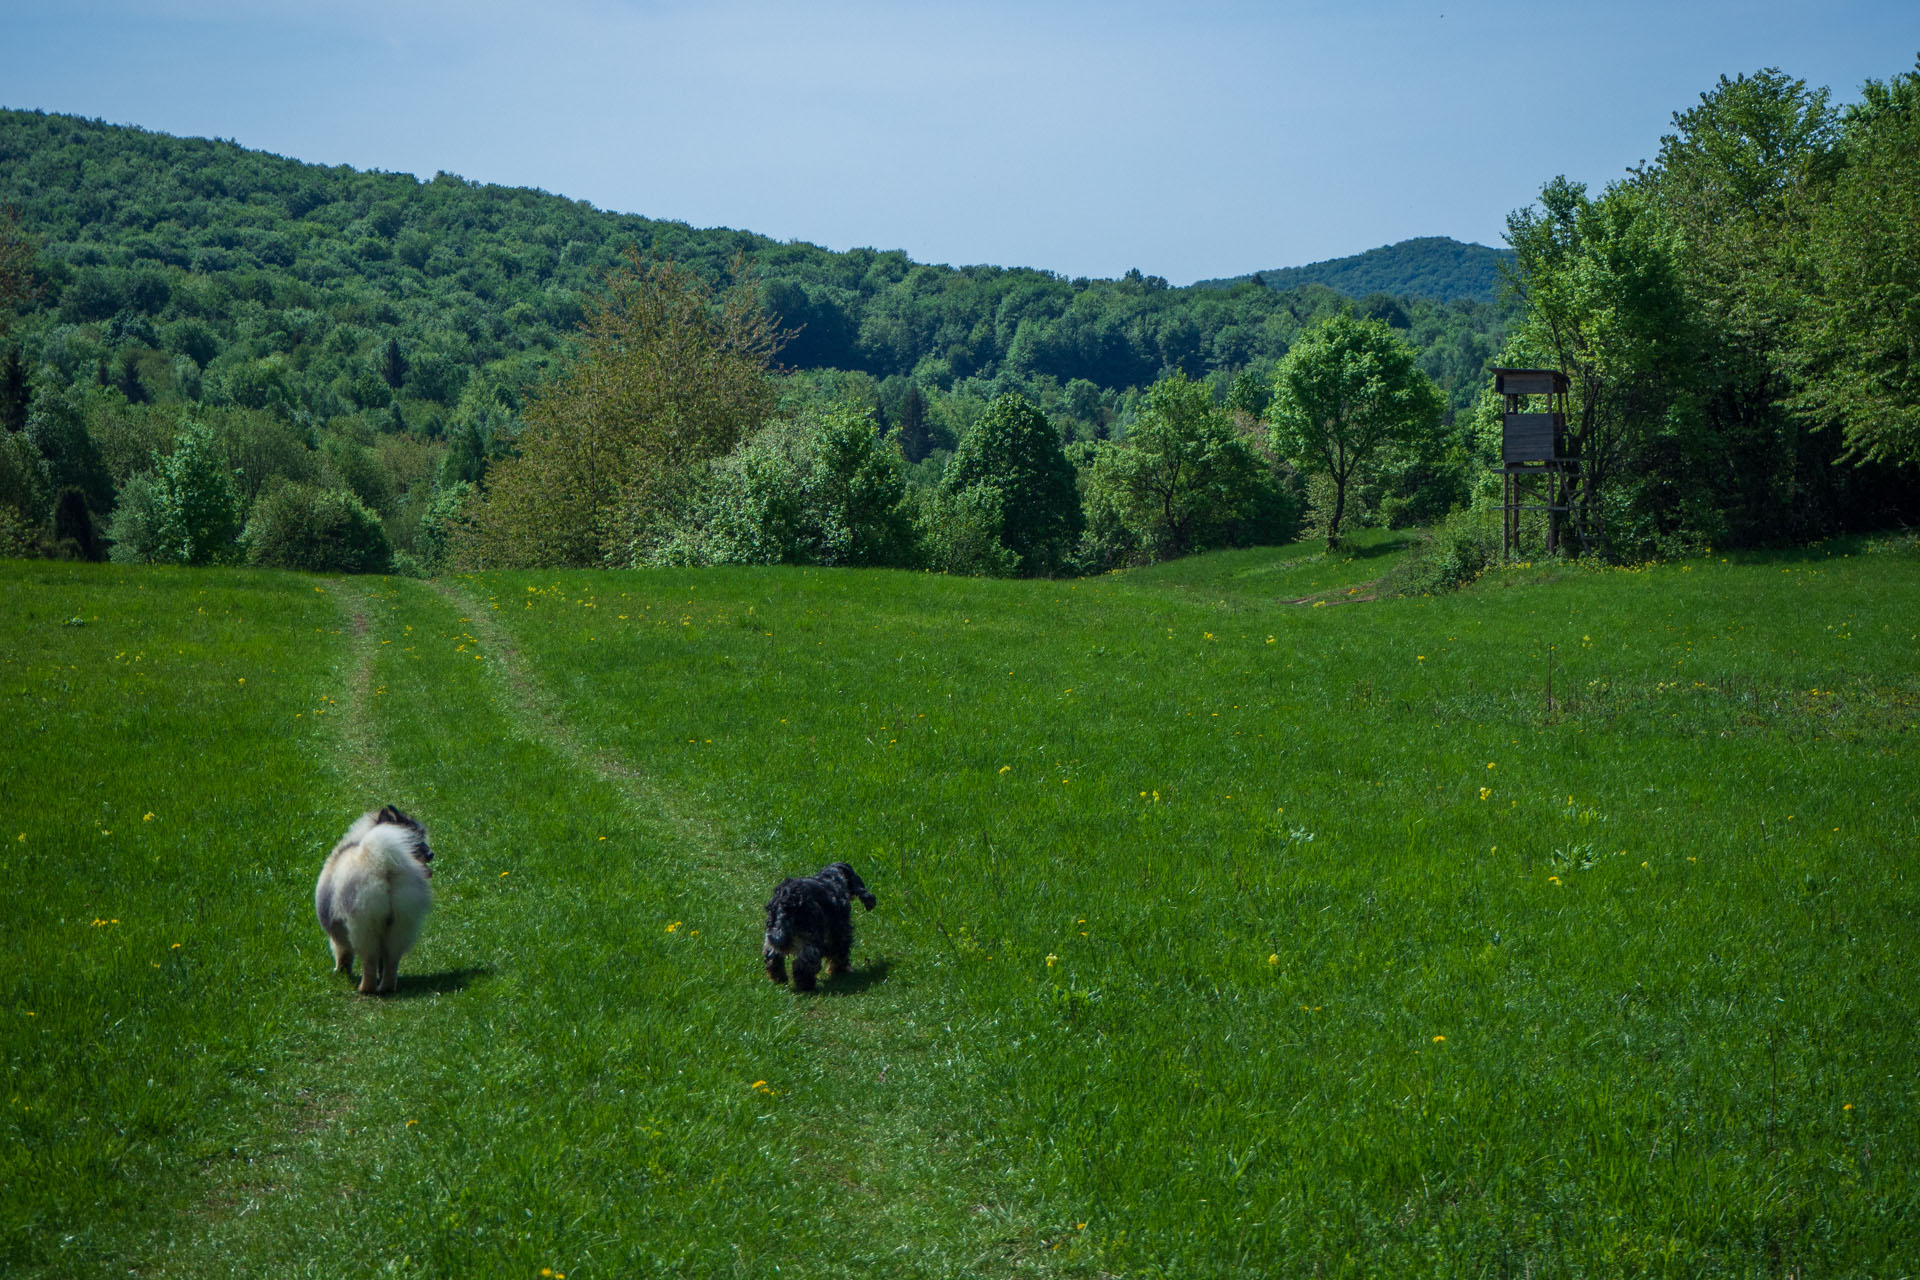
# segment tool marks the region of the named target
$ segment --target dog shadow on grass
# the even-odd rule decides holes
[[[478,979],[492,976],[495,971],[491,965],[479,965],[419,974],[403,974],[399,979],[396,990],[385,998],[392,1000],[404,1000],[458,993]]]
[[[819,994],[836,997],[857,995],[885,982],[892,969],[892,962],[885,958],[878,958],[860,967],[851,970],[830,980],[823,981],[818,989]]]

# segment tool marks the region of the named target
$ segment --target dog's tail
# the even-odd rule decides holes
[[[765,946],[768,953],[781,953],[787,950],[791,942],[790,929],[784,914],[769,919],[765,933]]]

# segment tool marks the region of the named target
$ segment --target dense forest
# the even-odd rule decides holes
[[[1447,237],[1422,237],[1344,257],[1296,267],[1276,268],[1237,277],[1199,282],[1202,286],[1231,287],[1250,281],[1278,291],[1318,284],[1354,298],[1380,293],[1446,300],[1462,299],[1491,302],[1498,298],[1502,266],[1513,262],[1512,251],[1456,241]]]
[[[1771,71],[1721,82],[1675,120],[1656,161],[1593,194],[1561,178],[1509,221],[1509,251],[1428,238],[1309,268],[1181,288],[1134,270],[1118,280],[1067,279],[1038,269],[920,265],[898,251],[845,251],[611,213],[543,192],[304,164],[234,146],[30,111],[0,114],[0,551],[429,571],[443,564],[780,560],[912,564],[969,572],[1073,572],[1340,527],[1340,522],[1433,523],[1455,510],[1450,546],[1483,538],[1499,424],[1484,372],[1491,363],[1553,365],[1575,379],[1566,449],[1581,459],[1566,544],[1616,559],[1912,520],[1919,417],[1915,75],[1869,84],[1854,106]],[[673,384],[670,351],[708,353],[711,385]],[[530,512],[577,510],[581,526],[554,540]],[[1326,378],[1363,357],[1371,377],[1341,392]],[[1505,261],[1500,302],[1475,297]]]
[[[1179,288],[1136,271],[1118,280],[1067,279],[1039,269],[919,265],[899,250],[831,252],[813,245],[612,213],[542,192],[474,184],[444,172],[424,183],[408,175],[308,165],[218,141],[187,139],[63,116],[0,111],[0,203],[14,208],[38,244],[46,276],[34,315],[49,333],[37,344],[63,373],[105,359],[129,396],[251,401],[281,395],[310,420],[393,408],[410,427],[444,422],[473,378],[509,400],[530,382],[582,318],[582,300],[631,247],[727,283],[736,257],[749,265],[775,322],[794,333],[780,357],[790,368],[852,371],[945,391],[960,383],[1092,383],[1112,413],[1115,396],[1177,370],[1199,380],[1277,359],[1300,328],[1348,301],[1329,289]],[[1410,333],[1437,381],[1467,400],[1504,328],[1497,308],[1381,294],[1360,305]]]

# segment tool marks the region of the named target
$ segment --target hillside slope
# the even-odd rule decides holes
[[[781,356],[791,368],[844,370],[946,390],[966,381],[1061,388],[1077,379],[1114,395],[1173,371],[1224,378],[1280,357],[1299,330],[1343,303],[1327,288],[1179,288],[1137,271],[1117,280],[1068,279],[1040,269],[917,264],[901,250],[832,252],[818,246],[607,211],[541,191],[476,184],[444,172],[423,183],[410,175],[311,165],[234,145],[37,112],[0,110],[0,204],[14,207],[42,253],[44,285],[21,330],[27,359],[60,384],[118,386],[130,401],[186,399],[284,409],[309,421],[392,410],[415,427],[445,419],[473,380],[509,410],[579,320],[582,298],[628,250],[677,259],[722,282],[742,256],[757,278],[764,303],[795,336]],[[1498,347],[1506,322],[1492,306],[1413,301],[1402,320],[1431,372],[1458,405],[1478,390],[1486,354]]]
[[[1321,284],[1353,299],[1377,292],[1447,301],[1465,299],[1491,303],[1497,296],[1500,266],[1514,258],[1511,250],[1458,241],[1447,237],[1421,237],[1383,246],[1358,254],[1295,267],[1275,268],[1244,276],[1200,282],[1202,286],[1230,287],[1250,280],[1272,289],[1283,290]]]

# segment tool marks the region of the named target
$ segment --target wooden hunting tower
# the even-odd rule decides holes
[[[1558,524],[1554,516],[1571,511],[1569,484],[1578,467],[1578,459],[1567,455],[1565,438],[1566,406],[1570,380],[1558,370],[1495,368],[1496,392],[1504,397],[1502,467],[1504,482],[1503,527],[1503,554],[1511,555],[1518,549],[1522,511],[1546,512],[1546,549],[1550,554],[1557,550]],[[1533,487],[1537,499],[1541,480],[1545,480],[1545,502],[1524,503],[1525,488]],[[1545,397],[1545,411],[1530,410],[1528,402],[1532,397]]]

